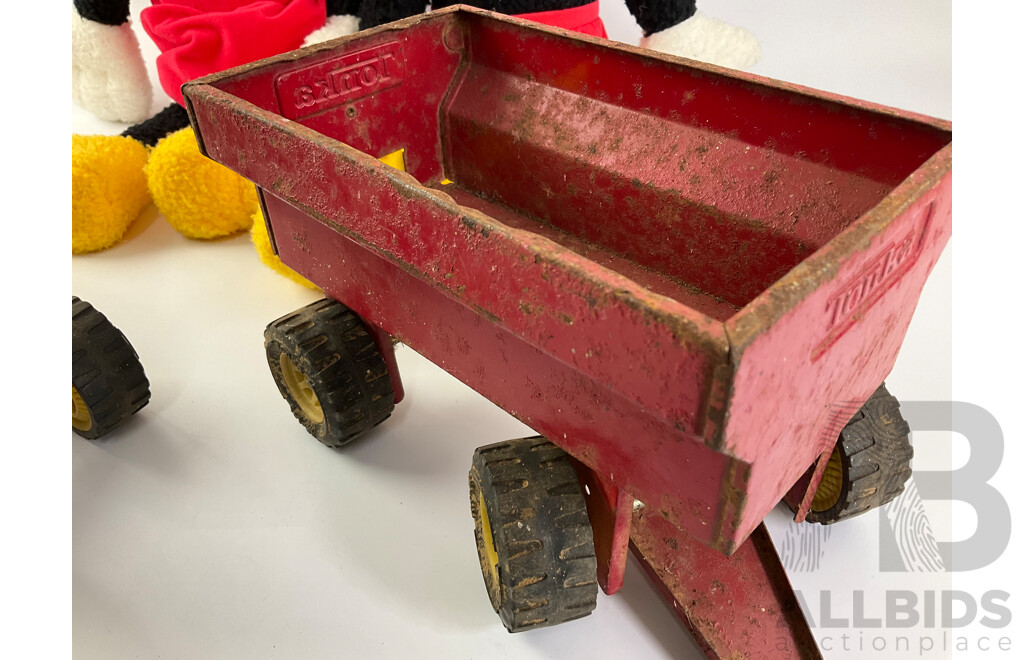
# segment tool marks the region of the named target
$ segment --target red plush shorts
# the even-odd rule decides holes
[[[156,63],[161,84],[166,93],[179,104],[184,102],[179,88],[187,81],[236,66],[298,48],[306,36],[323,25],[326,17],[326,0],[152,0],[152,4],[141,12],[140,16],[143,27],[161,51]]]

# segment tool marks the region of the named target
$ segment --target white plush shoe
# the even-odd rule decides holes
[[[137,38],[128,23],[117,26],[110,26],[82,18],[72,7],[72,88],[73,102],[102,119],[134,124],[150,117],[152,90]]]
[[[760,46],[754,35],[747,30],[707,16],[698,11],[690,18],[675,26],[643,38],[639,45],[653,50],[735,69],[743,69],[754,65],[760,57]]]
[[[360,18],[352,15],[337,15],[328,17],[323,27],[311,32],[304,40],[302,45],[307,46],[354,33],[359,31]]]

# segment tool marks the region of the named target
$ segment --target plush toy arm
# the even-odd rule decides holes
[[[74,103],[103,119],[125,122],[137,122],[147,117],[150,111],[152,92],[137,39],[128,22],[129,0],[74,0],[72,23],[72,90]]]
[[[307,35],[301,46],[307,46],[354,33],[360,30],[360,20],[358,14],[363,0],[328,0],[326,4],[326,20],[323,26]]]
[[[360,28],[360,19],[354,15],[329,15],[326,20],[323,26],[307,35],[303,41],[302,46],[307,46],[326,41],[358,32]]]
[[[696,13],[696,0],[660,0],[654,3],[647,0],[625,0],[627,7],[643,31],[645,38],[684,22]]]
[[[677,25],[643,38],[639,45],[658,51],[735,69],[745,69],[755,64],[760,56],[760,47],[755,37],[747,30],[707,16],[701,12],[697,12],[692,17]]]
[[[696,0],[666,0],[662,2],[649,2],[645,0],[626,0],[626,4],[645,33],[639,45],[650,49],[732,68],[747,68],[756,63],[760,55],[760,47],[755,37],[746,29],[734,26],[708,16],[696,10]]]
[[[427,4],[421,0],[393,0],[381,2],[376,0],[327,0],[327,19],[323,27],[309,34],[303,42],[305,46],[354,33],[362,29],[366,29],[421,13]]]

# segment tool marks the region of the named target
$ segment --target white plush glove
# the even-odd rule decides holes
[[[307,36],[302,45],[307,46],[358,32],[360,19],[352,15],[337,15],[328,17],[323,27],[312,32]]]
[[[117,26],[110,26],[82,18],[72,7],[72,87],[73,101],[99,118],[127,123],[137,123],[149,117],[152,99],[152,90],[137,38],[128,23]]]
[[[643,47],[666,53],[735,69],[743,69],[754,65],[760,57],[760,47],[755,37],[746,29],[730,25],[719,20],[709,17],[698,11],[690,18],[670,28],[643,38],[639,44]]]

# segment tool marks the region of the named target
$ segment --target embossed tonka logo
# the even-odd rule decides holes
[[[899,271],[911,254],[914,242],[914,233],[910,232],[900,241],[889,246],[884,252],[869,263],[854,280],[826,303],[827,329],[835,328],[851,317],[861,304],[870,301],[873,293],[881,289],[883,285],[895,279],[894,275]]]
[[[933,211],[933,205],[922,208],[904,236],[885,245],[881,252],[850,277],[844,285],[825,302],[824,313],[825,339],[811,352],[811,360],[816,360],[828,350],[842,334],[852,327],[863,313],[882,297],[885,292],[900,279],[916,260],[923,237],[929,225]]]
[[[290,119],[296,119],[364,97],[395,86],[402,82],[404,74],[404,63],[401,46],[397,41],[322,62],[283,74],[276,79],[275,84],[281,114]]]

